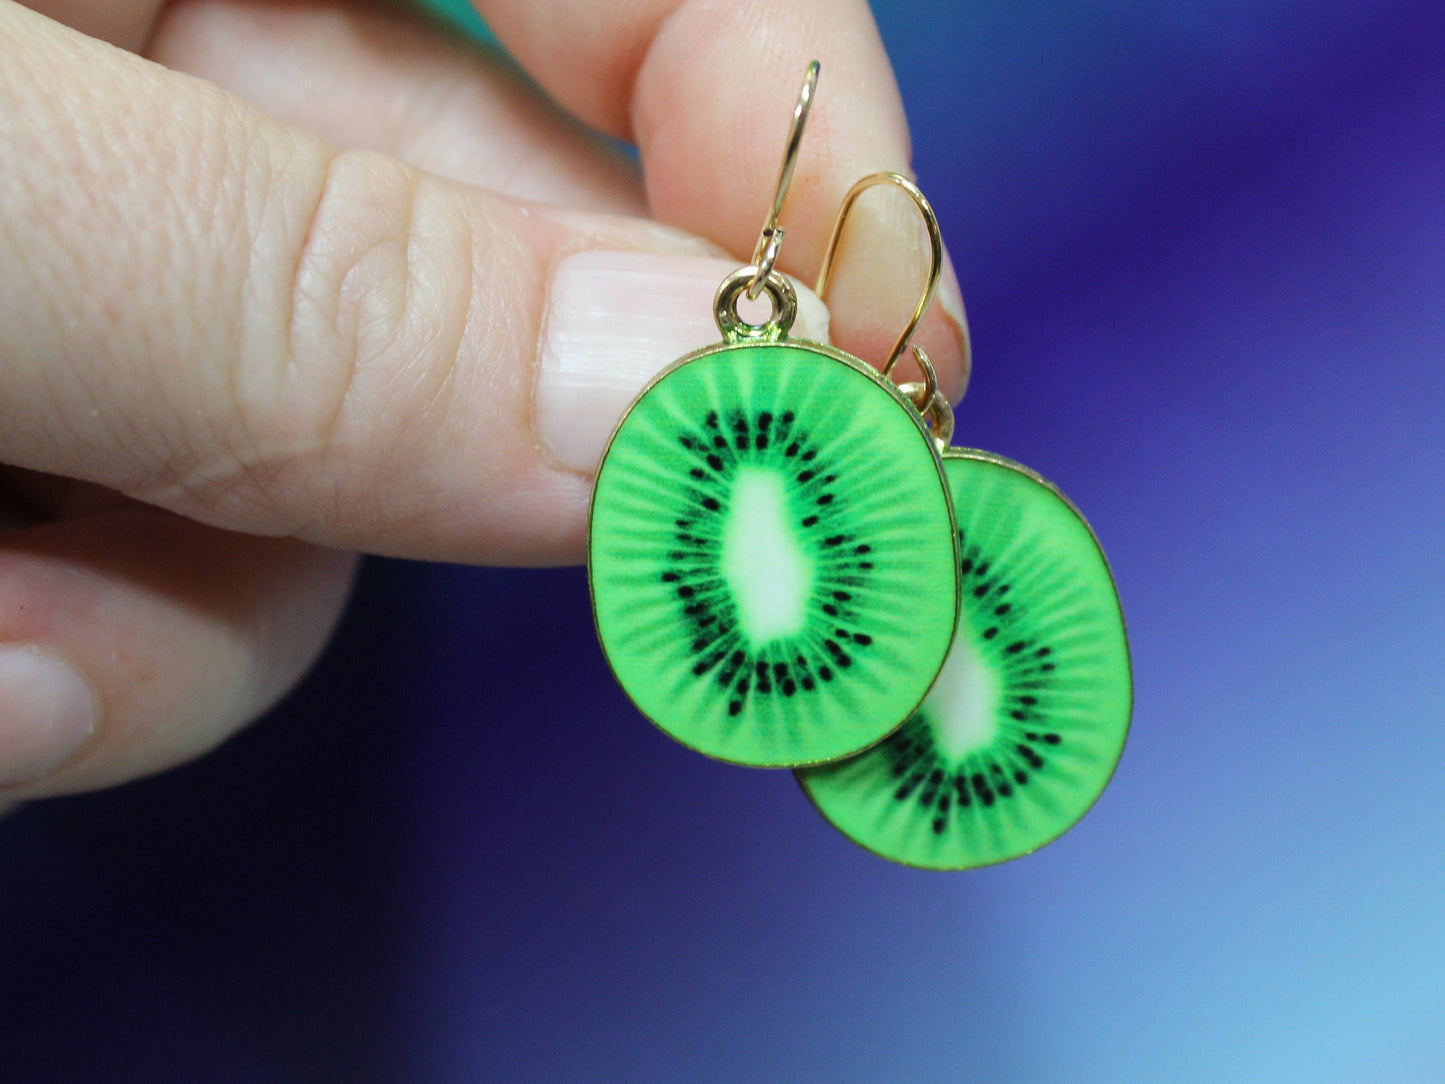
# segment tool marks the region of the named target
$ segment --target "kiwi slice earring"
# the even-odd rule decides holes
[[[888,859],[923,868],[962,869],[1000,862],[1031,852],[1063,834],[1085,814],[1104,790],[1123,752],[1132,706],[1132,676],[1122,611],[1106,559],[1085,519],[1058,489],[1024,466],[988,452],[946,447],[941,455],[955,505],[963,590],[957,633],[942,673],[918,711],[896,733],[859,756],[797,772],[802,788],[827,820],[860,845]],[[951,409],[937,392],[929,403],[937,432],[952,427],[941,420]]]
[[[913,716],[943,666],[958,621],[960,557],[950,496],[936,446],[918,408],[886,375],[830,346],[787,337],[796,313],[796,292],[774,267],[784,234],[778,223],[819,72],[812,63],[799,98],[775,195],[751,264],[726,277],[716,294],[715,316],[723,341],[680,358],[649,384],[619,421],[600,465],[589,520],[589,580],[599,641],[619,682],[641,712],[677,741],[720,760],[762,767],[788,767],[834,761],[874,745]],[[769,298],[772,316],[757,325],[740,318],[737,305],[744,294]],[[933,295],[936,267],[905,338]],[[937,265],[942,244],[930,222]]]

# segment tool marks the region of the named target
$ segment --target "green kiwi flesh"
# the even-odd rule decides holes
[[[690,356],[660,375],[621,420],[599,470],[589,525],[589,576],[600,643],[621,685],[642,712],[675,739],[710,756],[735,763],[779,767],[818,763],[853,754],[879,741],[914,713],[943,665],[956,626],[959,566],[950,499],[936,451],[905,399],[864,364],[816,343],[724,344]]]
[[[962,869],[1004,861],[1033,851],[1067,831],[1091,807],[1108,783],[1123,750],[1132,706],[1132,682],[1124,623],[1112,576],[1100,547],[1084,519],[1058,490],[1025,467],[988,453],[950,448],[942,459],[955,504],[960,545],[963,602],[951,654],[927,699],[898,732],[858,757],[798,772],[802,787],[826,819],[855,842],[885,858],[924,868]]]

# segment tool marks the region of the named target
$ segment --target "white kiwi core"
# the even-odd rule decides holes
[[[976,649],[967,627],[961,621],[953,646],[935,683],[923,704],[923,711],[932,725],[939,750],[944,756],[957,761],[972,751],[991,743],[998,733],[998,712],[1001,690],[1000,679]]]
[[[788,503],[783,478],[772,470],[754,467],[740,467],[734,479],[722,535],[721,568],[737,608],[742,631],[754,646],[799,633],[804,627],[814,576],[812,562],[800,547],[788,515]]]

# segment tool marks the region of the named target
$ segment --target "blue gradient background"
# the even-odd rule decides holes
[[[310,680],[271,717],[202,763],[116,791],[27,809],[0,825],[0,1076],[7,1080],[500,1081],[1437,1082],[1445,1079],[1445,725],[1445,494],[1445,4],[1099,0],[1090,4],[875,3],[915,130],[917,175],[937,207],[970,306],[977,374],[959,413],[959,440],[1019,458],[1058,482],[1090,516],[1112,559],[1130,623],[1138,691],[1132,738],[1114,785],[1078,829],[1032,858],[964,875],[933,875],[889,866],[853,848],[818,820],[787,775],[724,767],[672,745],[631,711],[598,656],[580,570],[514,572],[372,562],[339,640]]]

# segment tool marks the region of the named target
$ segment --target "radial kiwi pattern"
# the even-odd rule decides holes
[[[823,815],[849,838],[887,858],[924,868],[961,869],[1003,861],[1033,851],[1071,828],[1099,797],[1115,769],[1125,743],[1132,703],[1130,662],[1122,614],[1110,570],[1092,532],[1078,511],[1052,486],[1025,467],[988,453],[950,449],[943,461],[955,501],[963,598],[954,643],[939,679],[918,711],[893,736],[857,757],[798,772],[801,785]]]
[[[836,759],[875,744],[914,713],[944,662],[956,623],[958,563],[949,496],[935,450],[899,394],[861,363],[818,347],[790,342],[719,347],[674,366],[645,391],[619,425],[599,471],[590,526],[590,579],[600,641],[618,680],[642,712],[681,743],[723,760],[760,766],[792,766]]]

